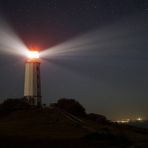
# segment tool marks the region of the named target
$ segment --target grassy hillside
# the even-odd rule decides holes
[[[17,105],[13,106],[7,105],[0,106],[0,143],[1,147],[11,146],[20,147],[55,147],[55,148],[59,147],[66,148],[64,147],[73,148],[99,148],[97,147],[106,148],[130,148],[134,147],[141,148],[148,148],[148,130],[132,127],[133,126],[120,125],[110,122],[106,120],[99,115],[92,114],[84,116],[75,116],[68,112],[56,107],[41,108],[31,107],[26,106],[19,108]],[[104,120],[93,120],[97,117]]]
[[[112,123],[98,123],[91,120],[86,117],[80,118],[74,117],[56,108],[49,108],[39,109],[35,109],[24,110],[20,110],[14,111],[4,116],[0,116],[0,144],[4,146],[8,145],[12,145],[24,147],[40,147],[44,146],[44,147],[48,145],[54,147],[95,147],[101,146],[102,147],[129,147],[133,145],[140,147],[148,147],[148,133],[147,131],[135,128],[117,125]]]

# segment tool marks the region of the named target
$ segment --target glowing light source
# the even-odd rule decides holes
[[[130,119],[123,119],[125,120],[121,120],[115,121],[115,122],[123,124],[125,123],[129,123],[130,121]]]
[[[27,53],[27,57],[31,59],[38,59],[39,57],[39,51],[28,51]]]
[[[142,121],[142,118],[138,117],[137,120],[138,121]]]

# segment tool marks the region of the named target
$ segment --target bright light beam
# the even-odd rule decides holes
[[[21,40],[15,33],[4,19],[0,18],[0,51],[6,53],[19,55],[24,56],[28,49],[27,48]]]
[[[148,47],[147,42],[143,39],[147,38],[147,34],[146,25],[148,25],[148,23],[146,16],[142,15],[138,15],[140,16],[135,18],[134,16],[133,16],[127,19],[125,19],[117,23],[115,23],[109,26],[105,26],[101,28],[88,33],[76,38],[70,40],[66,42],[56,46],[48,49],[42,52],[41,51],[41,56],[45,57],[54,58],[62,57],[63,58],[69,56],[99,56],[97,57],[104,56],[131,56],[135,57],[141,55],[146,56],[145,52],[148,50],[144,47]]]

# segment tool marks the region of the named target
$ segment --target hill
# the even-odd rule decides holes
[[[40,108],[34,107],[19,109],[17,106],[17,109],[4,112],[4,107],[1,106],[0,124],[0,143],[1,147],[11,146],[16,147],[38,147],[36,148],[43,147],[51,147],[58,148],[56,147],[73,148],[78,148],[82,147],[89,148],[95,148],[99,147],[106,148],[123,148],[127,147],[148,148],[148,131],[144,129],[136,128],[131,126],[125,125],[119,125],[111,122],[107,120],[94,120],[96,116],[101,117],[103,116],[93,114],[79,117],[75,116],[60,108],[54,106],[50,107]]]

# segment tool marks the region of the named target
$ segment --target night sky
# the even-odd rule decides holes
[[[2,48],[7,45],[14,47],[16,43],[12,41],[14,34],[28,47],[35,46],[39,48],[43,52],[41,68],[42,84],[42,90],[43,102],[48,104],[55,102],[58,98],[63,97],[74,98],[80,102],[85,107],[88,112],[93,112],[105,115],[110,119],[131,118],[135,118],[140,117],[148,119],[148,32],[148,0],[0,0],[0,17],[2,21],[0,21],[0,64],[1,68],[0,75],[0,95],[1,101],[8,97],[19,97],[23,96],[24,67],[25,59],[26,58],[13,53],[15,49]],[[9,35],[8,24],[12,31]],[[4,19],[7,25],[2,24]],[[5,32],[6,36],[3,36],[2,32]]]

